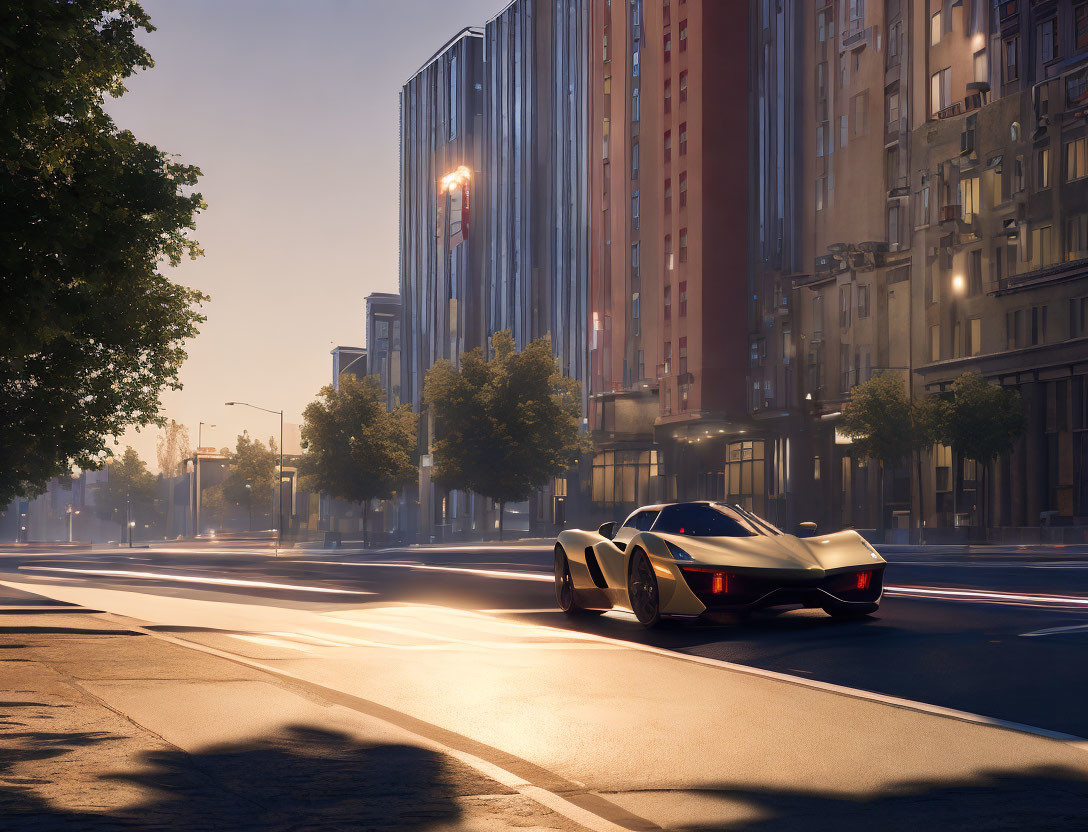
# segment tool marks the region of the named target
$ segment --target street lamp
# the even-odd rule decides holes
[[[73,543],[73,519],[74,515],[78,515],[80,511],[73,508],[72,504],[68,504],[67,508],[68,522],[68,542]]]
[[[194,504],[195,508],[194,515],[194,539],[200,532],[201,487],[200,480],[200,449],[202,446],[202,429],[206,424],[210,428],[215,428],[216,424],[207,424],[202,421],[198,423],[198,445],[194,457],[194,487],[195,493]]]
[[[278,514],[278,524],[276,530],[276,554],[282,545],[283,533],[283,511],[282,492],[283,470],[283,410],[272,410],[247,403],[230,401],[225,403],[226,406],[244,406],[270,413],[280,415],[279,466],[277,490]]]

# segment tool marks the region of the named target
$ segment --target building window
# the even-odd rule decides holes
[[[631,296],[631,307],[632,335],[640,335],[640,292],[634,292]]]
[[[869,95],[867,91],[854,95],[851,101],[851,109],[853,124],[853,130],[852,137],[858,137],[866,135],[868,130],[868,99]]]
[[[1077,51],[1088,49],[1088,3],[1083,3],[1075,7],[1073,11],[1074,23],[1074,49]]]
[[[671,130],[666,130],[664,136],[663,144],[664,152],[664,162],[668,164],[671,160],[672,143]]]
[[[825,126],[821,124],[816,127],[816,156],[821,159],[825,154]]]
[[[1067,218],[1066,227],[1066,260],[1073,261],[1088,257],[1088,214],[1084,213]]]
[[[929,343],[930,361],[936,361],[940,360],[940,325],[932,325],[929,329]]]
[[[685,122],[680,124],[679,131],[679,155],[683,156],[687,154],[687,124]]]
[[[638,87],[632,88],[631,101],[631,122],[637,122],[640,120],[640,92]]]
[[[671,60],[671,33],[667,32],[663,34],[663,42],[664,62],[668,64]]]
[[[672,358],[672,341],[665,341],[664,348],[663,373],[666,377],[671,374]]]
[[[890,132],[895,132],[899,130],[900,112],[900,100],[898,91],[887,94],[886,103],[887,130]]]
[[[665,266],[666,271],[671,271],[673,268],[673,243],[671,234],[667,234],[664,238]],[[668,289],[666,286],[666,300],[668,300]]]
[[[448,130],[448,140],[452,140],[458,136],[458,123],[457,119],[458,101],[458,60],[457,55],[453,55],[450,60],[449,64],[448,83],[448,111],[449,115]]]
[[[679,79],[679,97],[681,104],[688,100],[688,70],[684,70],[680,72]]]
[[[844,285],[840,287],[840,328],[848,328],[851,324],[851,285]]]
[[[667,214],[671,213],[672,207],[672,185],[671,178],[666,178],[664,182],[664,212]]]
[[[1065,148],[1066,170],[1065,181],[1070,182],[1088,176],[1088,137],[1083,137],[1066,143]]]
[[[824,207],[824,198],[826,187],[826,179],[822,177],[816,179],[815,187],[816,211],[821,211]]]
[[[1059,46],[1056,19],[1052,18],[1040,23],[1037,28],[1038,36],[1038,47],[1040,59],[1045,65],[1059,56]]]
[[[901,243],[900,234],[900,207],[898,202],[893,202],[888,206],[887,213],[887,220],[888,242],[890,246],[897,246]]]
[[[666,25],[670,24],[671,20],[671,5],[670,0],[663,0],[662,8],[663,24]]]
[[[930,188],[926,184],[919,193],[918,206],[918,226],[924,226],[929,223],[930,213]]]
[[[981,319],[975,318],[969,321],[969,332],[968,355],[973,356],[981,354]]]
[[[639,193],[636,189],[631,199],[631,209],[632,229],[638,230],[639,226],[640,199]]]
[[[844,148],[847,146],[849,138],[849,120],[847,115],[839,115],[839,137],[840,147]]]
[[[1038,189],[1045,189],[1051,187],[1050,172],[1050,155],[1049,148],[1042,148],[1037,153],[1037,185]]]
[[[671,83],[671,79],[665,79],[664,84],[664,113],[667,114],[671,113],[672,90]]]
[[[1014,310],[1006,313],[1006,348],[1012,350],[1020,348],[1021,344],[1021,334],[1023,310]]]
[[[975,296],[982,293],[982,253],[981,249],[976,249],[969,252],[967,257],[968,275],[968,295]]]
[[[824,318],[823,307],[823,295],[816,294],[812,300],[812,313],[813,339],[816,341],[821,341],[823,337],[823,328]]]
[[[688,30],[687,19],[680,21],[679,28],[679,51],[684,52],[687,48]]]
[[[679,259],[681,263],[686,263],[688,260],[688,232],[686,228],[682,228],[679,233]]]
[[[686,207],[687,203],[687,192],[688,188],[687,181],[688,176],[686,171],[679,174],[679,207],[682,208]]]
[[[870,284],[862,284],[858,286],[858,318],[864,318],[869,317],[871,310],[871,303],[870,299],[871,293],[871,288]]]
[[[962,218],[965,223],[971,223],[978,212],[980,205],[980,179],[978,175],[962,177],[959,186],[960,203],[962,207]]]
[[[847,393],[853,385],[852,376],[853,367],[851,346],[846,343],[840,343],[840,380],[839,389],[841,393]]]
[[[942,11],[940,9],[931,16],[930,35],[930,45],[934,46],[940,43],[943,35],[942,15]]]
[[[1052,225],[1035,226],[1031,231],[1031,264],[1033,268],[1040,268],[1049,266],[1057,262]]]
[[[1070,298],[1069,303],[1070,331],[1070,337],[1072,338],[1088,336],[1088,297],[1082,297],[1078,298]],[[1084,427],[1088,427],[1087,423]]]
[[[606,117],[602,121],[602,159],[609,159],[610,127],[610,119]]]
[[[1024,159],[1023,155],[1017,155],[1014,161],[1012,181],[1013,193],[1019,193],[1025,190]]]
[[[666,284],[663,289],[663,297],[664,317],[666,321],[671,320],[672,303],[671,294],[671,285]]]
[[[687,316],[687,281],[680,281],[678,287],[679,317],[683,318]],[[686,339],[681,339],[681,343],[686,345]]]
[[[1007,83],[1018,80],[1019,76],[1019,63],[1018,59],[1019,43],[1019,36],[1014,36],[1003,40],[1003,81]]]
[[[685,375],[688,371],[688,337],[679,337],[678,356],[679,364],[678,371],[680,375]]]
[[[636,242],[631,245],[631,276],[633,280],[639,280],[640,276],[640,242]]]
[[[944,68],[932,74],[931,79],[931,112],[934,116],[950,105],[951,100],[950,73],[950,68]]]
[[[609,60],[609,35],[607,30],[603,33],[602,42],[602,60],[607,63]]]
[[[988,79],[988,64],[986,51],[984,49],[975,53],[973,58],[974,78],[975,82],[986,82]]]
[[[631,175],[632,179],[637,179],[639,174],[639,157],[640,155],[638,142],[633,142],[631,149]]]
[[[1048,306],[1040,306],[1032,307],[1030,311],[1030,321],[1029,344],[1033,346],[1046,343],[1047,316]]]

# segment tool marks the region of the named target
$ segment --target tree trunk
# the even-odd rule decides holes
[[[918,512],[919,524],[918,529],[919,533],[918,538],[918,544],[924,543],[925,535],[924,491],[922,456],[922,450],[918,448],[915,452],[916,456],[916,465],[918,496]]]
[[[882,543],[886,542],[885,513],[885,475],[884,462],[878,460],[879,492],[878,515],[876,527],[877,539]]]
[[[504,529],[503,525],[504,521],[504,502],[499,500],[499,540],[503,542],[504,536]]]

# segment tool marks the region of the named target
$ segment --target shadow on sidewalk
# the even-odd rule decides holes
[[[159,830],[189,832],[196,830],[262,830],[268,832],[309,829],[410,830],[455,823],[462,814],[456,799],[459,795],[512,793],[452,759],[425,749],[404,745],[366,745],[346,735],[298,725],[273,738],[214,747],[196,755],[172,750],[143,755],[141,772],[134,774],[101,773],[93,791],[109,792],[109,782],[139,789],[146,799],[116,811],[64,810],[39,795],[38,782],[13,776],[20,762],[57,757],[84,746],[124,739],[96,733],[57,735],[41,733],[5,734],[0,763],[0,826],[7,832],[43,832],[55,830]],[[103,805],[103,799],[88,794],[85,803]]]
[[[873,832],[919,832],[923,830],[965,830],[993,832],[1020,832],[1024,830],[1088,830],[1088,780],[1082,772],[1064,767],[1039,767],[1020,771],[985,771],[961,781],[924,781],[899,783],[893,790],[868,799],[802,790],[789,791],[726,785],[702,791],[705,797],[750,805],[758,816],[726,825],[686,826],[676,832]]]

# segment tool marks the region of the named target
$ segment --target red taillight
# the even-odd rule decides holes
[[[856,587],[859,590],[865,590],[869,588],[871,579],[871,571],[863,571],[857,573],[856,578],[857,578]]]
[[[714,594],[722,594],[728,592],[728,577],[726,573],[716,572],[712,574],[711,583],[711,592]]]

